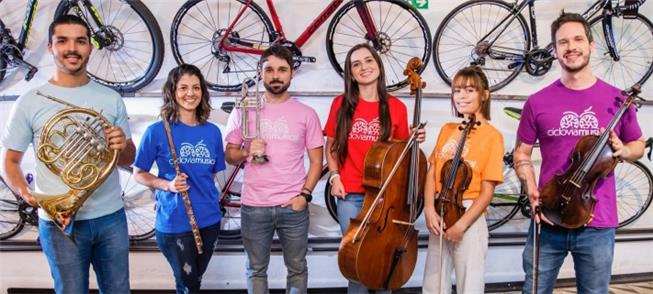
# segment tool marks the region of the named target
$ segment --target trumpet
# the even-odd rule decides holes
[[[257,66],[257,72],[255,78],[246,78],[242,84],[240,97],[237,97],[235,103],[235,108],[240,109],[240,115],[241,137],[243,140],[250,141],[254,139],[260,139],[261,135],[260,128],[261,118],[262,98],[259,91],[259,84],[261,71],[259,66]],[[261,154],[252,154],[252,162],[259,164],[270,161],[264,152]],[[250,112],[254,110],[254,119],[255,129],[253,135],[250,126]],[[255,92],[253,97],[249,95],[249,88],[248,84],[253,81],[255,84]]]

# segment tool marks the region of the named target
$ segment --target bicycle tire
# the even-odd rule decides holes
[[[336,223],[340,223],[337,216],[337,202],[336,197],[332,196],[330,192],[331,190],[331,184],[327,181],[325,188],[324,195],[324,199],[325,205],[329,214]],[[419,195],[417,201],[418,206],[417,210],[417,214],[414,219],[416,219],[422,214],[424,207],[423,195]]]
[[[590,21],[590,25],[596,46],[590,61],[593,71],[599,78],[620,89],[626,89],[636,84],[644,84],[653,72],[653,24],[645,16],[638,14],[636,18],[630,19],[626,19],[622,17],[612,17],[613,35],[620,59],[616,62],[610,55],[603,31],[602,24],[602,16],[596,17]]]
[[[218,239],[238,239],[241,237],[240,222],[241,221],[240,212],[241,203],[240,200],[242,185],[243,170],[232,165],[228,165],[224,171],[219,172],[216,176],[216,187],[221,194],[220,197],[220,205],[222,212],[222,217],[218,234]],[[229,187],[225,187],[225,185],[230,176],[232,176],[234,172],[237,172],[233,182]]]
[[[4,80],[7,69],[7,63],[5,59],[4,55],[0,54],[0,83]]]
[[[506,223],[514,217],[520,209],[520,197],[526,197],[515,172],[511,165],[504,165],[503,172],[504,182],[495,187],[493,198],[487,209],[487,213],[486,218],[489,231],[495,230]]]
[[[616,186],[618,216],[619,220],[618,229],[635,222],[640,216],[644,214],[650,205],[653,198],[653,177],[649,169],[639,161],[633,162],[624,161],[619,163],[614,170]]]
[[[133,93],[149,84],[156,76],[162,65],[165,50],[162,33],[156,19],[148,8],[140,0],[91,0],[104,21],[110,21],[110,23],[104,23],[100,30],[91,34],[102,34],[102,30],[109,31],[118,37],[113,39],[100,50],[93,50],[87,65],[88,76],[93,80],[99,83],[112,88],[121,93]],[[68,1],[61,1],[56,9],[55,18],[64,14],[78,14],[74,12],[75,7]],[[80,9],[81,16],[88,21],[93,21],[87,9]]]
[[[377,46],[372,45],[380,55],[385,70],[386,80],[386,88],[391,92],[407,86],[407,77],[402,75],[407,63],[412,57],[419,57],[425,65],[428,64],[431,52],[430,44],[431,34],[428,24],[418,10],[405,1],[391,0],[363,0],[368,7],[374,21],[377,26],[377,36],[382,42]],[[331,64],[338,74],[342,77],[344,72],[343,68],[347,53],[352,46],[361,43],[371,43],[365,38],[366,32],[360,22],[360,18],[355,6],[357,1],[348,1],[343,7],[338,10],[329,25],[326,40],[327,55]],[[422,73],[427,66],[423,66],[417,73]],[[396,11],[397,15],[390,15]]]
[[[7,68],[7,63],[6,56],[0,52],[0,84],[4,79],[6,74]],[[4,23],[0,18],[0,34],[4,34],[5,30],[5,27]]]
[[[525,18],[519,13],[516,18],[517,22],[513,20],[508,27],[496,40],[490,48],[488,43],[481,43],[480,39],[496,27],[503,18],[512,12],[513,5],[497,0],[476,0],[466,2],[458,6],[449,13],[440,24],[436,32],[433,42],[433,59],[436,69],[442,80],[451,85],[453,77],[458,70],[476,62],[482,68],[488,79],[491,91],[495,91],[504,87],[517,77],[524,66],[525,56],[530,49],[530,35]],[[506,49],[507,53],[516,55],[513,60],[494,59],[489,55],[492,48]],[[508,45],[512,43],[519,44],[519,47]],[[477,28],[486,29],[478,32]],[[466,23],[472,26],[465,28]],[[466,35],[473,39],[465,39]],[[501,72],[509,72],[502,76]],[[489,23],[482,24],[483,20]],[[480,23],[475,25],[472,21]]]
[[[155,232],[156,209],[155,211],[156,202],[153,190],[137,183],[133,177],[133,169],[130,167],[118,167],[121,189],[121,195],[124,205],[125,213],[127,217],[129,240],[133,242],[147,240],[154,236]]]
[[[333,220],[337,223],[339,223],[339,221],[337,215],[337,202],[336,197],[332,196],[330,191],[332,186],[327,179],[324,192],[324,200],[326,208],[329,214]]]
[[[0,240],[5,240],[14,236],[20,232],[24,226],[25,220],[19,215],[19,196],[14,193],[11,189],[10,190],[1,176],[0,179]]]
[[[185,2],[173,19],[170,35],[173,56],[178,64],[186,63],[196,65],[202,72],[210,89],[217,91],[240,91],[244,80],[249,78],[253,79],[256,75],[257,67],[260,55],[241,52],[234,52],[228,51],[222,47],[215,48],[225,32],[232,22],[232,17],[236,17],[247,0],[193,0]],[[248,9],[234,26],[231,32],[229,41],[247,43],[250,48],[267,47],[274,39],[273,35],[274,29],[270,20],[264,10],[252,1]],[[235,3],[241,3],[240,7],[231,7]],[[253,86],[254,82],[252,80],[248,86]],[[198,5],[202,2],[206,5]]]

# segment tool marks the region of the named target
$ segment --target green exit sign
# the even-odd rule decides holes
[[[409,1],[411,4],[412,5],[418,9],[428,9],[428,4],[429,0],[409,0]]]

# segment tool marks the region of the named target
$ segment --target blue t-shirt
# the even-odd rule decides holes
[[[116,91],[89,80],[89,83],[79,87],[69,88],[57,86],[49,83],[31,90],[20,96],[13,106],[4,130],[0,138],[0,144],[4,148],[24,153],[31,143],[36,151],[39,147],[39,143],[45,124],[58,112],[69,107],[36,94],[38,90],[43,94],[53,96],[68,103],[85,108],[89,108],[101,113],[111,124],[122,129],[127,139],[131,137],[126,109],[121,97]],[[86,220],[101,217],[113,213],[123,207],[118,171],[114,169],[102,184],[98,187],[84,203],[75,216],[75,220]],[[35,174],[35,184],[36,192],[52,195],[62,194],[70,190],[63,182],[58,175],[49,170],[40,160],[36,160]],[[48,215],[40,208],[38,217],[49,220]]]
[[[219,222],[222,216],[219,204],[219,192],[214,183],[214,177],[217,172],[225,169],[224,154],[222,136],[218,127],[211,123],[207,122],[195,126],[191,126],[179,122],[170,124],[171,131],[181,172],[188,175],[189,195],[194,214],[199,227],[202,228],[213,225]],[[155,161],[158,168],[158,177],[167,180],[173,180],[176,175],[164,126],[161,120],[148,127],[142,137],[134,165],[145,171],[149,171]],[[156,230],[165,233],[179,233],[191,231],[183,200],[180,193],[156,190],[157,207]]]

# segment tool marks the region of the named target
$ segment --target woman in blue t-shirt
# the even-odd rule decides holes
[[[163,88],[163,105],[161,109],[161,120],[149,126],[142,137],[134,165],[134,173],[136,181],[155,190],[157,203],[156,232],[157,245],[171,265],[175,279],[177,293],[194,293],[200,290],[201,278],[206,269],[212,256],[220,225],[221,211],[218,203],[219,193],[213,182],[215,174],[225,168],[222,136],[218,127],[207,121],[211,111],[208,89],[205,81],[199,69],[192,65],[183,64],[170,71],[168,78]],[[187,192],[189,196],[195,218],[203,241],[202,254],[198,253],[181,192]],[[163,119],[168,121],[180,169],[180,175],[176,174],[164,125]],[[158,176],[149,172],[155,162],[158,169]]]

